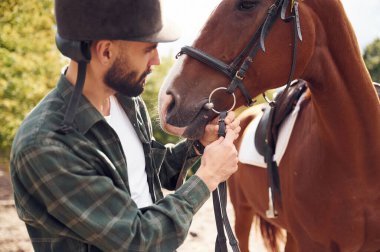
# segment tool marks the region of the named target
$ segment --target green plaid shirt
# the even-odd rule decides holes
[[[141,141],[144,149],[149,188],[154,204],[140,210],[132,200],[128,182],[127,163],[118,136],[101,115],[83,95],[76,113],[73,130],[66,134],[58,133],[74,87],[62,75],[56,88],[45,97],[27,117],[22,124],[14,140],[11,155],[11,174],[17,211],[19,216],[25,223],[35,250],[42,251],[173,251],[182,244],[187,234],[193,216],[210,195],[207,186],[197,176],[193,176],[188,180],[174,193],[163,198],[161,186],[173,191],[182,167],[188,168],[198,159],[187,140],[175,145],[164,146],[153,140],[150,121],[144,104],[141,98],[130,98],[118,95],[117,98],[127,114]]]

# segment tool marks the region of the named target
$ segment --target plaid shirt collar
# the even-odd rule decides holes
[[[74,120],[74,123],[80,133],[84,134],[95,124],[99,121],[104,120],[104,118],[99,112],[89,101],[84,95],[82,95],[77,108],[76,113]],[[66,105],[67,106],[74,91],[74,86],[67,80],[66,76],[62,74],[58,82],[57,89],[58,93],[60,93]],[[66,112],[66,107],[65,110]]]
[[[80,133],[85,134],[97,123],[100,121],[105,120],[103,116],[90,102],[82,93],[82,95],[76,110],[76,114],[74,120],[74,124],[77,129]],[[139,112],[136,108],[137,103],[136,98],[132,98],[116,94],[118,100],[122,101],[121,103],[126,113],[132,124],[139,125],[141,130],[137,134],[142,142],[148,142],[149,140],[143,126],[143,121]],[[61,95],[66,105],[67,106],[74,91],[74,85],[69,82],[64,74],[62,74],[58,82],[57,86],[57,90]]]

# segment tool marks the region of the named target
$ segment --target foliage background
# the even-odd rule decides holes
[[[0,152],[3,156],[8,155],[13,137],[17,128],[25,116],[31,109],[55,84],[61,64],[60,56],[55,48],[54,37],[54,19],[52,11],[53,0],[30,0],[26,1],[10,0],[0,0],[0,121],[2,124],[0,128]]]
[[[30,0],[26,1],[16,0],[0,0],[0,120],[1,124],[0,131],[0,162],[7,162],[13,137],[22,120],[26,115],[50,89],[54,87],[59,76],[59,72],[66,62],[55,47],[54,37],[56,31],[53,12],[53,0]],[[159,87],[173,62],[173,57],[162,58],[161,66],[157,67],[147,83],[143,97],[151,114],[156,139],[164,143],[175,142],[179,139],[166,134],[159,128],[157,108],[157,98]],[[380,82],[380,38],[366,47],[363,56],[374,81]]]
[[[363,58],[373,80],[374,81],[380,83],[380,38],[377,38],[370,44],[366,47],[364,51]]]
[[[53,11],[53,0],[30,0],[26,1],[16,0],[0,0],[0,120],[2,124],[0,128],[0,162],[7,162],[12,141],[18,127],[26,115],[50,89],[54,87],[59,76],[60,69],[68,62],[60,54],[56,48],[54,40],[56,29]],[[149,110],[152,114],[153,125],[156,130],[156,138],[164,142],[177,141],[176,137],[166,135],[159,127],[157,109],[157,96],[160,84],[173,61],[168,58],[163,58],[161,66],[156,69],[146,86],[146,90],[144,94]]]
[[[163,143],[169,143],[169,142],[173,143],[177,142],[180,138],[167,134],[161,129],[159,121],[158,106],[158,95],[160,87],[165,77],[168,72],[174,61],[174,56],[162,57],[160,66],[154,68],[154,70],[147,81],[142,96],[147,106],[150,116],[152,123],[154,134],[155,139]]]

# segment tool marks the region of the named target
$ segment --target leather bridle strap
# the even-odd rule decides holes
[[[211,67],[220,72],[221,72],[231,79],[234,75],[236,70],[234,69],[232,65],[229,65],[216,58],[211,56],[196,48],[189,46],[185,46],[181,48],[181,50],[176,56],[177,60],[181,55],[185,54]]]
[[[221,207],[223,219],[223,223],[228,236],[230,245],[233,251],[234,252],[240,251],[240,249],[238,245],[238,242],[234,235],[227,213],[226,208],[227,210],[227,182],[225,181],[218,185],[218,187],[219,195]]]
[[[224,225],[221,207],[221,204],[219,198],[219,193],[218,189],[215,189],[212,193],[214,211],[216,227],[217,227],[217,235],[215,243],[215,251],[218,252],[226,252],[228,251],[227,247],[227,243],[226,237],[224,231]]]
[[[233,252],[240,252],[240,250],[237,239],[235,237],[231,226],[228,217],[226,210],[227,202],[227,183],[228,182],[224,181],[217,186],[219,187],[212,192],[213,200],[214,212],[216,223],[217,231],[217,235],[215,245],[215,252],[226,252],[228,251],[226,243],[227,241],[224,231],[225,228],[229,241],[231,247]]]
[[[244,97],[247,106],[251,106],[253,103],[252,98],[245,86],[243,82],[247,71],[253,60],[260,48],[265,51],[264,41],[268,31],[273,24],[277,16],[278,11],[284,2],[284,0],[278,0],[268,9],[268,14],[259,29],[255,33],[247,45],[233,61],[231,64],[227,64],[216,58],[196,48],[188,46],[183,47],[176,57],[177,58],[182,55],[185,54],[205,64],[226,75],[231,81],[231,82],[227,89],[227,92],[231,93],[235,92],[236,88],[239,88]],[[239,69],[238,66],[245,55],[246,57],[240,67]],[[290,0],[285,0],[287,2]]]
[[[277,102],[281,103],[281,101],[286,96],[292,80],[293,78],[296,65],[297,51],[297,42],[299,38],[302,42],[302,36],[300,28],[300,23],[298,9],[298,1],[296,0],[294,2],[294,11],[292,16],[286,18],[285,15],[284,6],[282,7],[281,17],[284,21],[288,22],[293,21],[294,27],[293,31],[294,33],[293,43],[292,58],[292,63],[287,83],[284,91],[281,93],[276,102],[269,102],[270,106],[270,117],[269,122],[267,127],[266,140],[265,155],[264,159],[267,164],[267,168],[269,189],[269,208],[266,213],[268,218],[274,218],[278,216],[277,207],[277,203],[281,206],[282,199],[280,185],[280,178],[278,170],[278,166],[276,161],[274,161],[274,156],[276,147],[276,143],[275,134],[272,132],[275,115],[277,111]],[[289,0],[285,0],[284,5],[287,5]]]
[[[246,100],[246,103],[249,107],[252,103],[252,100],[249,95],[247,95],[248,92],[245,87],[243,81],[249,68],[258,52],[261,48],[265,53],[265,39],[268,32],[274,23],[278,15],[278,11],[281,6],[283,0],[279,0],[268,9],[268,14],[265,19],[263,23],[259,29],[255,34],[252,40],[251,48],[247,56],[236,73],[229,86],[227,91],[232,92],[237,88],[239,88],[243,94]],[[257,39],[260,39],[259,43],[258,43]]]
[[[216,223],[217,231],[217,236],[215,244],[215,252],[227,252],[226,237],[224,232],[224,228],[226,230],[229,241],[231,247],[233,252],[240,252],[240,248],[239,248],[237,240],[234,235],[233,231],[230,224],[226,210],[227,202],[227,184],[225,180],[217,186],[219,187],[212,192],[213,200],[214,211]],[[227,115],[227,111],[221,111],[219,117],[219,122],[218,137],[225,137],[226,132],[226,128],[225,119]]]
[[[299,5],[298,0],[294,0],[294,7],[293,5],[294,10],[293,15],[288,17],[285,17],[285,12],[284,7],[281,12],[281,17],[285,22],[289,22],[293,21],[294,28],[293,31],[293,41],[292,58],[292,62],[289,74],[288,79],[285,90],[281,93],[281,97],[276,101],[280,102],[283,96],[284,97],[285,97],[288,90],[293,79],[295,68],[296,68],[297,50],[298,38],[301,42],[302,40],[302,34],[301,32],[300,23],[298,5]],[[289,0],[285,0],[286,5],[287,4]]]
[[[181,55],[186,54],[191,57],[226,75],[228,78],[232,80],[231,83],[227,89],[227,92],[234,93],[236,87],[239,87],[242,93],[246,100],[247,106],[252,106],[252,98],[242,82],[238,79],[236,77],[237,72],[234,64],[229,65],[216,58],[209,55],[196,48],[189,46],[185,46],[180,49],[182,50],[176,55],[177,60]],[[238,82],[235,80],[239,80]]]

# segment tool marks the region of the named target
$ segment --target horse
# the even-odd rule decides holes
[[[253,217],[259,218],[268,249],[278,251],[277,241],[282,229],[286,231],[285,251],[380,251],[380,127],[380,103],[370,76],[363,61],[354,31],[339,0],[238,0],[222,0],[210,16],[192,46],[182,49],[161,88],[159,96],[159,111],[162,128],[170,133],[197,140],[203,133],[206,124],[218,116],[217,112],[230,110],[252,104],[252,98],[269,90],[277,88],[293,79],[306,80],[308,90],[302,103],[284,155],[278,167],[279,185],[281,192],[280,205],[275,198],[277,218],[272,218],[266,214],[271,197],[268,193],[268,181],[267,170],[253,165],[240,163],[238,171],[228,180],[231,200],[236,214],[235,230],[242,251],[248,251],[248,239]],[[242,133],[236,143],[238,150],[249,123],[263,112],[254,105],[240,114]]]

